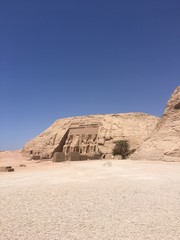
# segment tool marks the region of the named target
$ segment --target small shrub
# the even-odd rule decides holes
[[[121,155],[122,157],[122,159],[128,158],[127,157],[129,154],[129,145],[127,140],[121,140],[117,142],[116,143],[116,144],[113,149],[113,155]]]

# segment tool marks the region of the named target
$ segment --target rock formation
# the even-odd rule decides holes
[[[132,157],[132,159],[137,159],[156,160],[179,161],[180,161],[180,86],[175,90],[167,104],[165,111],[162,117],[148,139],[139,147]]]
[[[38,136],[26,144],[23,149],[23,154],[31,157],[35,159],[42,158],[51,158],[55,152],[63,152],[67,154],[71,152],[79,152],[83,156],[93,157],[91,156],[97,157],[101,154],[107,155],[112,153],[112,150],[117,140],[128,140],[131,149],[135,149],[141,145],[154,129],[159,119],[159,118],[149,115],[142,113],[128,113],[126,114],[93,115],[81,117],[76,117],[61,119],[57,120],[54,124]]]

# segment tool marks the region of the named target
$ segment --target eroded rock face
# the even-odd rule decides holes
[[[134,159],[160,160],[175,161],[180,161],[180,86],[175,90],[167,104],[165,111],[162,117],[158,123],[156,127],[150,136],[138,149],[131,158]]]
[[[54,124],[38,136],[29,142],[24,146],[23,151],[24,155],[29,156],[39,156],[42,158],[51,158],[55,152],[64,152],[66,155],[70,152],[78,152],[83,155],[95,156],[99,154],[111,154],[116,141],[121,140],[128,140],[131,149],[136,149],[150,134],[154,129],[159,119],[159,118],[149,115],[142,113],[129,113],[127,114],[120,114],[94,115],[61,119],[57,120]]]

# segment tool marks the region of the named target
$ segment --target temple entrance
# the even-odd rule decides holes
[[[98,152],[97,136],[98,132],[98,125],[85,125],[82,127],[70,128],[65,142],[63,147],[63,151],[66,155],[67,154],[70,152],[77,152],[80,154],[86,155],[90,155],[97,154]]]

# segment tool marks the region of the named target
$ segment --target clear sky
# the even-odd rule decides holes
[[[26,141],[31,139],[44,130],[58,118],[79,115],[134,112],[143,112],[161,117],[164,110],[166,103],[175,87],[180,85],[180,0],[174,0],[37,0],[0,0],[0,150],[21,148]]]

